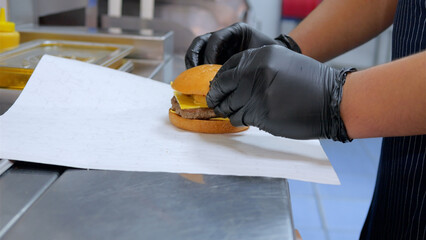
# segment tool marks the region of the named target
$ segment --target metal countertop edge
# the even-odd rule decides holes
[[[0,239],[2,239],[9,229],[11,229],[15,223],[19,220],[21,216],[23,216],[26,211],[38,200],[59,177],[61,174],[58,173],[48,181],[46,185],[41,188],[22,208],[2,229],[0,229]]]

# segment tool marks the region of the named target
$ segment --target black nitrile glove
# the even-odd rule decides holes
[[[244,51],[235,55],[224,64],[211,83],[211,87],[207,97],[208,106],[214,109],[219,116],[229,117],[233,126],[248,125],[255,126],[274,135],[298,139],[329,138],[343,142],[350,141],[340,114],[340,104],[342,96],[342,89],[347,73],[356,70],[352,69],[337,70],[306,56],[299,54],[284,47],[276,45],[272,45]]]
[[[300,49],[293,39],[288,36],[281,35],[274,40],[244,23],[237,23],[215,32],[202,35],[195,38],[186,52],[185,61],[186,66],[188,69],[202,64],[224,64],[232,55],[251,48],[257,48],[266,45],[272,45],[277,44],[285,46],[290,49],[300,53]]]

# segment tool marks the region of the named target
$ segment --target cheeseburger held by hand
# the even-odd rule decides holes
[[[214,77],[222,65],[208,64],[194,67],[183,72],[172,82],[171,87],[175,90],[174,95],[171,101],[172,106],[169,111],[169,119],[172,124],[179,128],[190,131],[204,133],[233,133],[243,131],[248,129],[248,127],[235,127],[231,125],[229,119],[217,117],[213,109],[207,107],[206,96],[209,90],[210,82]]]

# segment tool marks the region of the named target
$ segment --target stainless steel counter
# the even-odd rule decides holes
[[[39,164],[34,165],[16,164],[0,176],[0,239],[155,239],[294,239],[293,227],[288,184],[285,179],[238,177],[207,175],[201,176],[160,173],[105,171],[93,171],[58,168]],[[133,73],[159,81],[168,83],[185,69],[183,56],[173,56],[164,60],[131,58],[134,66]],[[3,112],[11,105],[20,92],[5,92],[0,90],[0,115],[3,101]],[[3,162],[0,167],[4,170],[11,164]]]
[[[45,191],[58,177],[61,171],[60,168],[56,169],[52,169],[47,167],[43,168],[35,167],[37,165],[28,165],[17,164],[1,175],[0,176],[0,238],[11,228]]]
[[[161,239],[293,239],[293,232],[287,180],[281,179],[216,176],[204,175],[202,181],[192,181],[177,174],[165,173],[145,173],[106,171],[67,170],[26,212],[3,236],[3,240],[17,239]]]

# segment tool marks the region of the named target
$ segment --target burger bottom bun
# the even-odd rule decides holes
[[[234,133],[244,131],[250,128],[246,126],[240,127],[235,127],[231,125],[230,121],[224,120],[207,120],[189,119],[183,118],[177,114],[172,112],[169,109],[169,119],[172,124],[178,128],[194,132],[204,133],[217,134],[230,133]]]

